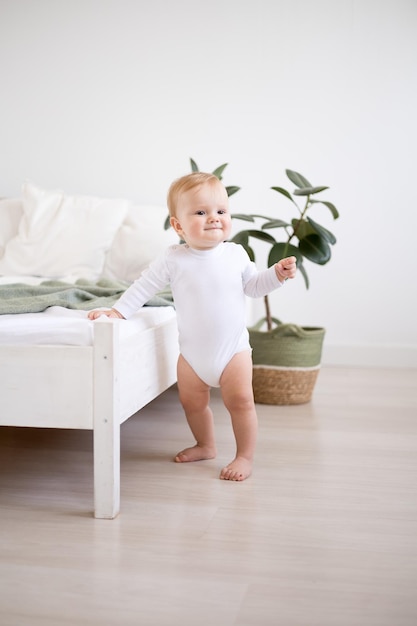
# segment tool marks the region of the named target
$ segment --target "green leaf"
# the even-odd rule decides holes
[[[302,188],[310,187],[312,186],[310,182],[303,176],[299,173],[295,171],[287,169],[285,170],[286,174],[290,181],[294,183],[297,187]]]
[[[222,174],[224,170],[227,166],[229,164],[225,163],[215,169],[212,173],[220,180],[222,180]]]
[[[229,241],[240,244],[244,247],[248,246],[249,236],[249,231],[245,230],[241,231],[232,237]]]
[[[232,219],[233,218],[254,222],[256,217],[257,218],[262,219],[267,221],[268,222],[273,220],[274,219],[270,217],[257,214],[231,214]]]
[[[275,218],[271,218],[271,217],[258,214],[252,214],[252,217],[262,219],[267,221],[271,221]]]
[[[199,170],[199,169],[195,161],[191,158],[190,159],[191,168],[192,172],[198,172]]]
[[[307,221],[303,219],[292,219],[292,226],[294,235],[300,240],[310,234],[313,234],[315,231],[311,225]]]
[[[310,202],[313,203],[319,203],[324,205],[328,207],[330,210],[332,214],[334,219],[336,219],[339,217],[339,213],[335,206],[335,205],[330,202],[321,200],[311,199]]]
[[[248,230],[247,232],[249,236],[272,244],[276,242],[276,240],[272,236],[267,233],[263,231],[255,230]]]
[[[165,220],[164,225],[164,230],[168,230],[171,226],[170,221],[170,215],[168,215]]]
[[[271,189],[276,191],[280,193],[286,197],[293,202],[295,202],[294,201],[290,193],[285,189],[281,187],[277,187],[273,186],[275,187],[271,187]]]
[[[281,220],[277,219],[273,220],[271,220],[267,222],[262,225],[262,229],[268,229],[285,227],[289,227],[291,225],[290,224]]]
[[[328,230],[313,220],[309,217],[307,219],[308,221],[316,232],[318,234],[323,237],[328,243],[332,244],[332,245],[336,243],[336,237]]]
[[[248,246],[244,246],[245,249],[248,254],[249,257],[251,261],[255,262],[255,255],[254,251],[251,247],[247,245]]]
[[[229,197],[240,190],[240,187],[236,186],[225,186],[226,190],[228,197]]]
[[[298,189],[294,191],[294,195],[301,196],[313,195],[329,188],[330,187],[324,186],[313,187],[309,186],[311,187],[305,187]]]
[[[305,283],[306,289],[309,289],[309,279],[304,266],[301,262],[301,264],[297,265],[297,267],[303,277]]]
[[[251,261],[255,261],[255,254],[253,249],[249,246],[248,239],[249,239],[248,235],[248,231],[242,231],[229,240],[234,243],[239,244],[244,248],[248,255]]]
[[[295,256],[297,259],[297,263],[302,263],[302,256],[298,248],[293,245],[288,243],[278,242],[271,249],[268,258],[268,268],[282,259],[291,256]]]
[[[303,256],[309,260],[317,264],[322,265],[326,264],[331,259],[331,250],[329,245],[326,240],[317,234],[311,234],[302,239],[299,244],[299,249]]]
[[[246,221],[254,222],[255,220],[253,216],[252,215],[244,214],[231,214],[231,218],[234,219],[240,219]]]

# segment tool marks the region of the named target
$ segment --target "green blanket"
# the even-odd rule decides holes
[[[37,286],[33,286],[20,283],[9,284],[0,286],[0,314],[33,313],[41,312],[51,306],[61,306],[69,309],[88,310],[100,307],[111,307],[127,288],[130,284],[106,279],[101,279],[96,282],[79,279],[74,284],[51,280],[45,281]],[[172,293],[168,290],[159,293],[148,302],[145,306],[173,306]]]

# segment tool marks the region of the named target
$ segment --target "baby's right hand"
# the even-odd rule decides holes
[[[125,319],[116,309],[103,310],[97,309],[95,310],[91,310],[88,314],[88,318],[92,320],[96,319],[102,315],[112,318]]]

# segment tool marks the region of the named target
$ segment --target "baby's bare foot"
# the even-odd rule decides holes
[[[206,460],[214,458],[216,455],[216,450],[212,448],[200,446],[197,443],[196,445],[185,449],[177,454],[174,460],[178,463],[192,462],[195,461]]]
[[[247,459],[238,456],[229,464],[224,468],[222,470],[220,474],[220,479],[234,481],[243,481],[251,475],[252,469],[252,462]]]

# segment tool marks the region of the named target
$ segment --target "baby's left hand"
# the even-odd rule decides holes
[[[275,269],[278,279],[282,282],[289,278],[291,279],[295,277],[296,273],[296,256],[292,256],[287,258],[282,259],[275,265]]]

